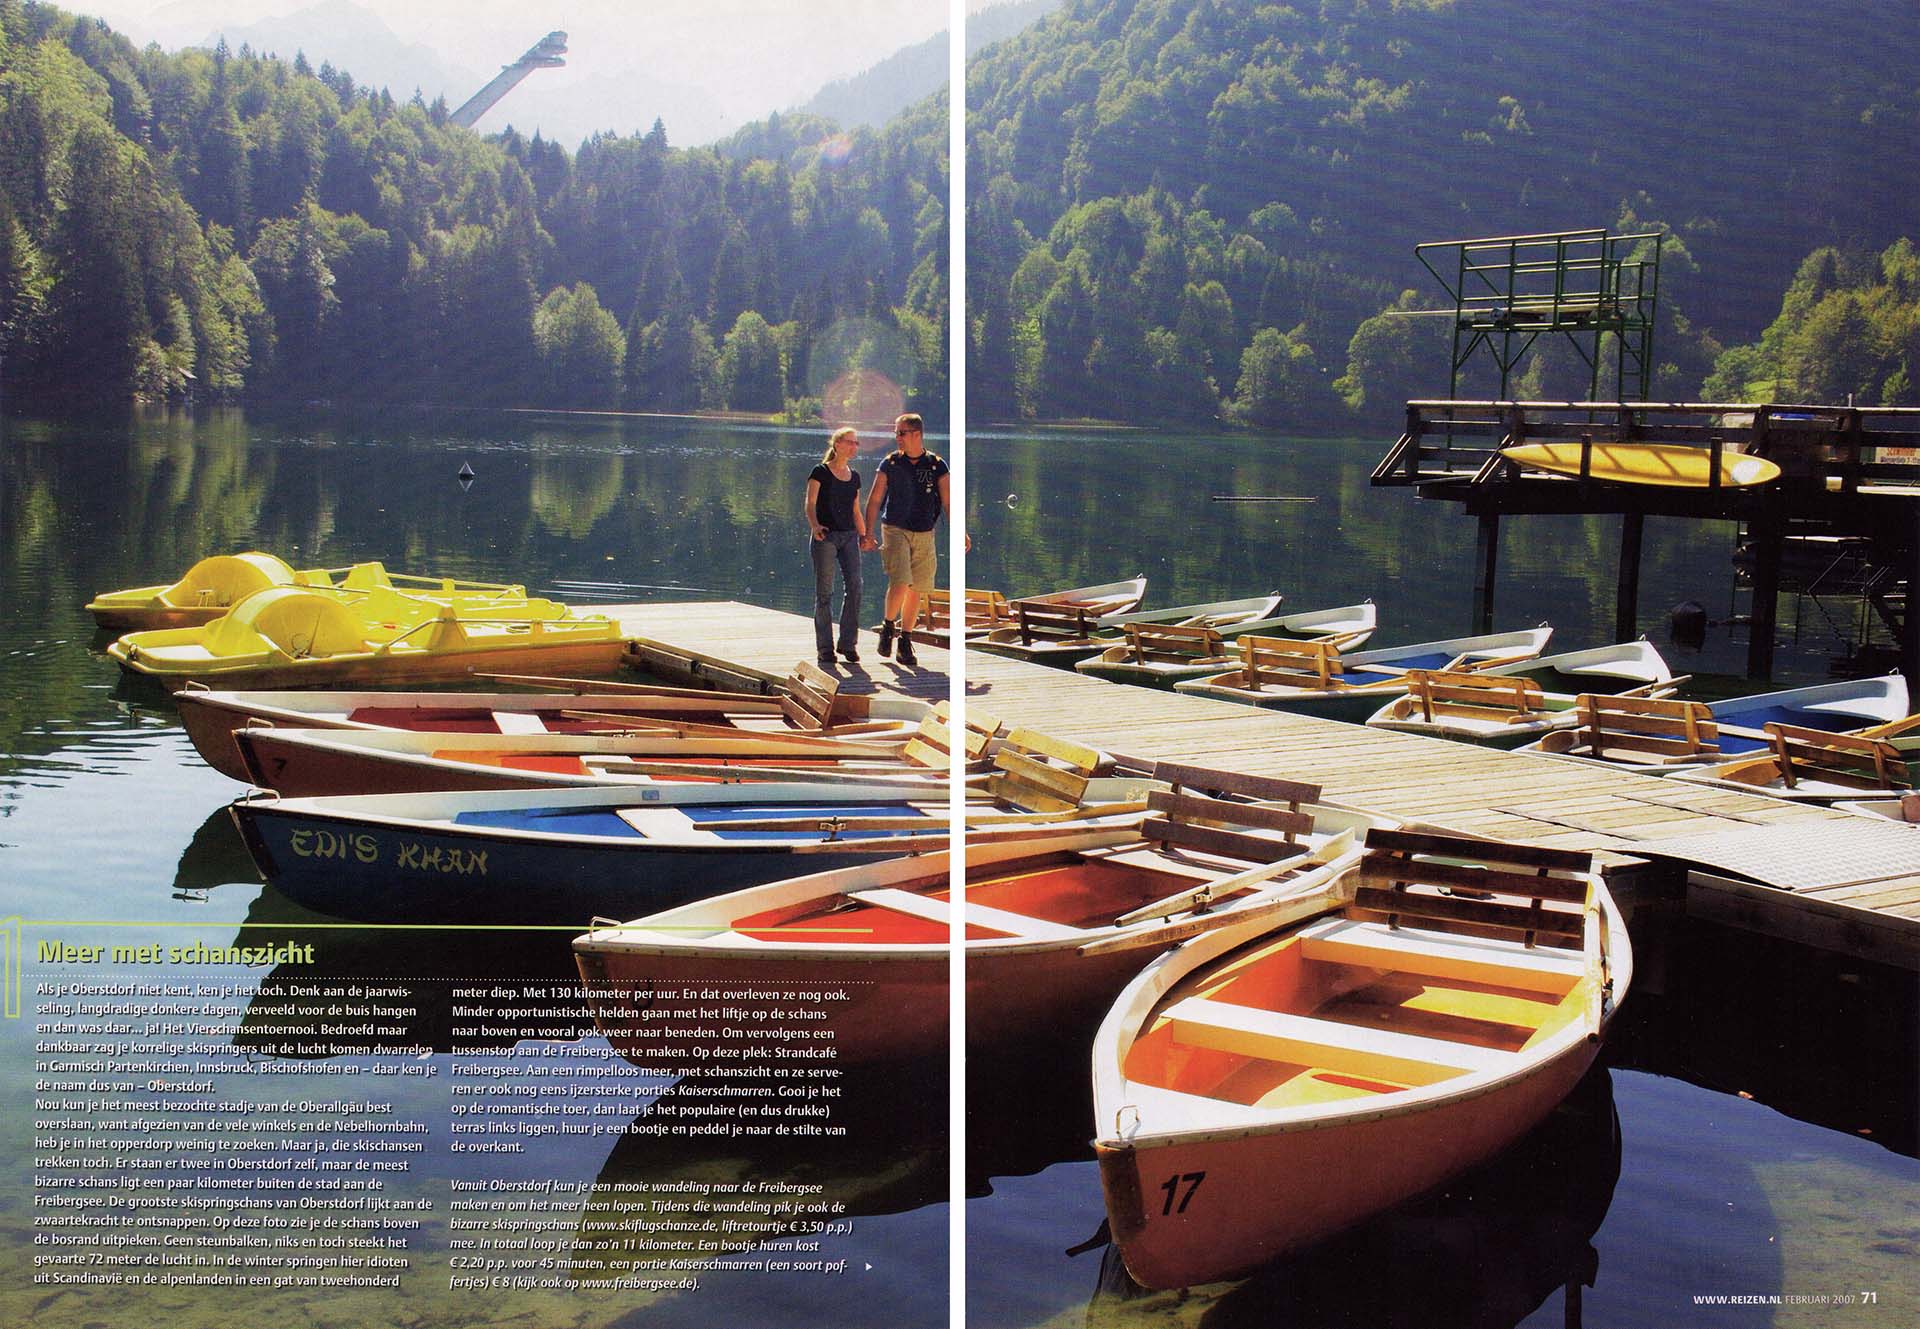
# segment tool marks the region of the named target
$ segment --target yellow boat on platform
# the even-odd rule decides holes
[[[276,585],[253,593],[209,625],[127,633],[107,649],[121,666],[173,688],[213,680],[254,687],[454,681],[476,672],[531,670],[615,673],[626,642],[619,624],[601,615],[574,618],[568,606],[546,599],[521,599],[492,603],[458,600],[438,602],[383,588],[362,592]]]
[[[311,587],[367,592],[382,588],[438,601],[503,603],[526,600],[525,586],[463,580],[440,576],[389,572],[380,561],[367,561],[343,567],[297,570],[273,554],[255,551],[203,558],[175,583],[103,592],[85,606],[102,629],[141,630],[191,626],[213,622],[250,594],[273,587]]]
[[[1525,467],[1571,477],[1618,483],[1682,488],[1749,487],[1770,483],[1781,475],[1780,466],[1767,459],[1728,450],[1718,452],[1718,479],[1714,467],[1715,451],[1705,448],[1672,444],[1572,441],[1525,444],[1504,449],[1500,455]]]

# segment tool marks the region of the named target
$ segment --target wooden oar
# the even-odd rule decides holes
[[[861,817],[836,817],[830,814],[801,817],[710,820],[699,823],[698,828],[704,830],[805,831],[833,826],[840,830],[885,830],[926,825],[930,818],[937,818],[943,807],[931,807],[921,815],[876,815]],[[1082,821],[1145,811],[1145,803],[1116,803],[1088,806],[1055,812],[1024,812],[1012,811],[962,814],[968,827],[1011,826]]]
[[[707,698],[724,702],[753,702],[768,703],[778,710],[778,701],[769,699],[765,694],[625,683],[612,680],[520,675],[476,671],[470,677],[480,680],[574,694],[600,692],[646,696]]]
[[[1352,899],[1354,874],[1339,864],[1329,864],[1309,874],[1294,890],[1244,907],[1193,916],[1179,923],[1100,938],[1077,947],[1078,953],[1089,957],[1145,947],[1162,947],[1226,925],[1262,921],[1271,926],[1279,926],[1340,906]]]

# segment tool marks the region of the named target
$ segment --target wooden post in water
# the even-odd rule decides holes
[[[1637,606],[1645,513],[1630,510],[1622,515],[1616,608],[1615,642],[1632,641],[1637,635]]]
[[[1493,597],[1497,560],[1499,517],[1493,513],[1482,513],[1479,518],[1475,559],[1475,581],[1473,603],[1474,633],[1483,634],[1492,632],[1493,612]]]
[[[1901,614],[1901,671],[1907,680],[1910,695],[1920,691],[1920,502],[1914,502],[1912,508],[1908,572],[1906,576],[1906,592]]]
[[[1747,677],[1756,680],[1769,680],[1772,669],[1780,568],[1784,535],[1783,526],[1777,511],[1769,509],[1764,516],[1757,516],[1749,523],[1749,535],[1754,547],[1753,583]]]

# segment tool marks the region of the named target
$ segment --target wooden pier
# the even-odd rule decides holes
[[[1501,518],[1540,514],[1619,513],[1621,522],[1615,640],[1636,636],[1641,545],[1647,516],[1741,522],[1753,543],[1752,606],[1747,674],[1756,680],[1770,677],[1783,552],[1789,538],[1856,538],[1890,579],[1888,593],[1874,602],[1894,633],[1908,682],[1920,688],[1920,616],[1906,613],[1908,594],[1891,587],[1920,583],[1920,409],[1756,403],[1557,402],[1419,400],[1408,402],[1404,432],[1373,472],[1374,486],[1411,486],[1421,498],[1457,502],[1478,521],[1474,596],[1476,631],[1491,631]],[[1780,480],[1756,487],[1611,484],[1591,480],[1585,461],[1579,478],[1528,470],[1507,456],[1509,449],[1532,441],[1579,445],[1585,458],[1597,444],[1665,444],[1765,458],[1782,467]]]
[[[1319,783],[1326,799],[1476,834],[1599,852],[1603,869],[1622,894],[1686,894],[1691,910],[1717,921],[1904,968],[1920,969],[1920,829],[1767,798],[1601,768],[1138,688],[976,652],[967,657],[966,703],[1005,722],[1028,725],[1138,760],[1171,759]],[[735,603],[610,606],[651,666],[671,676],[741,685],[775,681],[813,653],[812,623],[801,616]],[[920,668],[908,671],[879,655],[871,636],[863,635],[861,665],[839,670],[844,688],[937,700],[948,695],[950,655],[939,648],[919,647]]]

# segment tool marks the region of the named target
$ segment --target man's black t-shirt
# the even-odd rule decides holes
[[[881,464],[879,473],[887,482],[882,519],[884,524],[914,531],[930,531],[936,526],[943,512],[938,481],[950,471],[946,462],[936,454],[923,450],[918,459],[910,458],[902,451],[893,452]]]
[[[837,478],[824,463],[815,466],[809,478],[819,483],[815,506],[815,517],[819,524],[830,531],[857,531],[854,514],[862,479],[857,471],[850,471],[850,479],[843,481]]]

